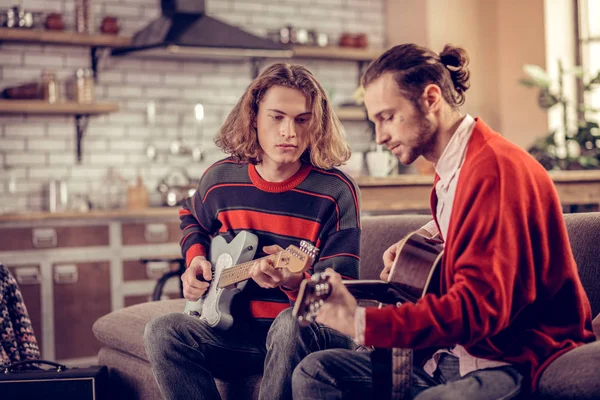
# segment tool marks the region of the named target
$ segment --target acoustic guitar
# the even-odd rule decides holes
[[[415,302],[426,294],[431,293],[439,294],[440,269],[443,252],[443,244],[439,239],[426,237],[417,233],[412,233],[406,237],[398,250],[387,281],[377,280],[344,280],[343,283],[353,296],[359,300],[375,302],[379,307],[383,304],[394,304],[406,302]],[[298,296],[293,309],[293,315],[301,325],[307,325],[314,321],[320,307],[331,293],[331,287],[327,277],[316,273],[310,280],[306,280],[301,283]]]

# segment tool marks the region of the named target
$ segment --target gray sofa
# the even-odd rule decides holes
[[[146,303],[129,307],[115,311],[99,319],[93,327],[96,337],[105,345],[98,354],[100,364],[108,366],[115,398],[152,400],[161,398],[147,361],[143,343],[143,334],[145,325],[151,318],[170,312],[179,312],[183,311],[185,300],[180,299]],[[592,305],[593,316],[600,314],[600,213],[584,213],[580,214],[566,214],[565,217],[573,250],[577,261],[581,278]],[[361,262],[361,279],[376,279],[382,266],[381,256],[386,248],[409,232],[417,229],[428,221],[428,217],[420,215],[364,217],[362,221]],[[223,399],[241,399],[256,398],[260,376],[252,376],[234,381],[216,381]]]

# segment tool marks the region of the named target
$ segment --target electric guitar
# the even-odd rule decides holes
[[[359,300],[373,302],[377,305],[386,304],[395,304],[405,302],[415,302],[427,293],[434,293],[439,294],[440,269],[443,250],[443,243],[438,239],[426,237],[417,233],[412,233],[407,236],[397,253],[387,281],[377,280],[344,280],[343,283],[353,296]],[[301,325],[307,325],[314,321],[320,307],[326,300],[332,289],[327,277],[316,273],[310,280],[305,280],[301,283],[298,296],[293,309],[293,315]]]
[[[222,330],[227,330],[233,323],[233,318],[230,311],[233,298],[244,289],[247,280],[251,277],[249,272],[253,264],[258,260],[253,260],[258,244],[258,237],[250,232],[242,231],[229,243],[219,235],[212,240],[209,253],[212,266],[212,279],[208,290],[198,301],[187,301],[184,313],[198,318],[209,326]],[[274,254],[263,257],[272,261],[275,268],[285,268],[294,273],[306,271],[314,262],[318,249],[306,241],[300,241],[300,247],[291,245],[286,249]]]

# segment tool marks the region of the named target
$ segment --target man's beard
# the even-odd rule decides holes
[[[437,139],[436,129],[433,123],[426,118],[425,114],[421,113],[417,118],[419,119],[418,124],[418,134],[414,143],[411,147],[407,149],[407,153],[402,162],[407,165],[413,163],[419,156],[431,154],[435,147]]]

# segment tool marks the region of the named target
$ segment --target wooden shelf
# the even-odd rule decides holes
[[[118,104],[112,103],[101,103],[83,104],[72,102],[51,103],[41,100],[0,100],[0,114],[32,114],[55,115],[97,115],[115,112],[119,110]]]
[[[367,116],[366,111],[364,108],[356,106],[358,107],[342,107],[335,109],[335,113],[341,121],[367,121]]]
[[[298,46],[293,47],[294,54],[293,58],[305,58],[331,60],[354,61],[372,61],[381,55],[385,51],[382,49],[372,49],[368,48],[364,49],[356,48],[349,48],[332,46],[324,47]]]
[[[83,34],[74,32],[62,31],[50,31],[12,28],[0,28],[0,42],[4,41],[43,44],[51,44],[77,46],[102,47],[121,47],[130,45],[130,37],[112,35],[98,34]]]
[[[119,110],[118,104],[108,103],[103,103],[83,104],[72,102],[65,102],[52,104],[42,100],[0,100],[0,114],[25,114],[48,115],[73,115],[75,120],[76,140],[76,153],[77,161],[80,162],[82,157],[82,141],[89,117],[95,115],[105,114],[115,112]]]

